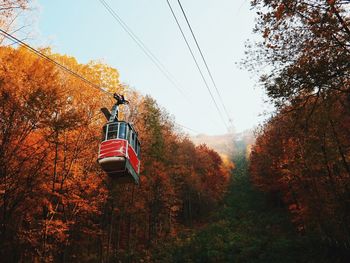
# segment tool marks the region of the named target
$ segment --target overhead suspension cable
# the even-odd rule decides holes
[[[195,133],[199,134],[202,133],[198,131],[183,125],[178,123],[175,123],[176,125],[182,128],[186,129]]]
[[[228,127],[223,117],[222,113],[219,108],[215,99],[205,78],[203,73],[196,58],[192,49],[187,39],[179,22],[169,1],[170,0],[167,0],[167,3],[169,7],[179,29],[183,38],[192,57],[200,74],[203,81],[206,87],[215,106],[217,110],[222,121],[227,129],[228,129]]]
[[[0,28],[0,32],[7,38],[16,43],[18,43],[25,48],[40,57],[52,63],[62,70],[63,70],[86,83],[92,87],[101,91],[109,95],[113,95],[113,94],[107,91],[98,85],[94,83],[82,76],[51,58],[46,55],[40,51],[32,47],[26,43]]]
[[[185,92],[179,87],[178,81],[176,81],[175,77],[169,72],[163,64],[144,43],[131,29],[121,18],[111,6],[104,0],[99,0],[101,3],[118,23],[123,29],[131,38],[138,46],[143,52],[154,64],[159,70],[173,85],[181,94],[187,98],[187,96]]]
[[[220,100],[226,115],[229,120],[230,120],[230,115],[228,112],[224,102],[215,82],[212,74],[207,63],[202,51],[200,47],[196,37],[190,23],[188,18],[180,1],[181,0],[177,0],[180,7],[183,15],[184,15],[186,22],[189,28],[193,38],[195,42],[206,68],[214,87],[218,96]]]
[[[104,0],[99,0],[101,3],[118,23],[123,29],[131,38],[143,52],[157,67],[161,72],[173,85],[184,97],[192,106],[192,101],[183,90],[179,87],[178,82],[174,76],[170,73],[162,63],[145,44],[132,30],[122,19],[110,5]],[[227,129],[227,125],[225,124],[225,125]]]
[[[59,68],[64,71],[81,80],[93,88],[97,89],[105,93],[110,96],[113,96],[113,93],[107,91],[103,88],[94,83],[77,73],[63,65],[36,49],[9,33],[5,31],[0,28],[0,33],[5,37],[17,44],[19,44],[36,55],[52,63]],[[201,133],[195,130],[175,122],[175,124],[181,127],[194,132],[199,133]]]

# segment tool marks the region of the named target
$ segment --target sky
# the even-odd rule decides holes
[[[165,108],[175,119],[177,123],[192,129],[185,131],[191,134],[198,133],[205,133],[210,135],[227,133],[227,129],[218,113],[172,16],[166,0],[105,0],[161,62],[179,84],[182,93],[167,79],[107,11],[99,0],[37,0],[37,18],[36,22],[37,36],[28,42],[37,46],[51,46],[55,52],[76,57],[81,64],[93,60],[100,60],[118,69],[121,82],[129,85],[144,95],[148,94],[155,98],[160,106]],[[264,101],[264,92],[257,85],[257,79],[237,65],[245,56],[245,43],[249,38],[253,43],[259,37],[252,33],[255,15],[249,4],[249,0],[181,0],[182,3],[229,114],[236,133],[253,127],[262,122],[265,117],[260,115],[268,109]],[[176,0],[170,0],[194,52],[195,46]],[[214,87],[210,85],[212,92],[228,125],[227,120]],[[211,83],[202,62],[201,66],[209,85]],[[198,51],[195,56],[201,61]]]

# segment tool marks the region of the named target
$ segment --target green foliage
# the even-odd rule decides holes
[[[164,250],[171,249],[163,254],[170,253],[172,262],[332,262],[326,260],[326,255],[319,242],[309,237],[304,237],[300,236],[296,233],[286,210],[282,207],[277,207],[270,202],[266,195],[254,189],[251,184],[247,172],[248,164],[243,149],[235,159],[236,168],[234,172],[234,177],[222,208],[212,216],[208,225],[196,231],[191,231],[183,233],[169,246]]]

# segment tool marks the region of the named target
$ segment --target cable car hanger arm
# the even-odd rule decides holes
[[[123,95],[116,93],[115,94],[114,92],[113,97],[117,101],[112,108],[111,112],[106,108],[101,108],[101,111],[109,122],[111,122],[118,121],[119,105],[128,104],[129,104],[129,100],[128,102]]]

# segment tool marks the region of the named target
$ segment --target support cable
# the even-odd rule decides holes
[[[215,81],[211,72],[204,56],[201,48],[200,47],[196,37],[190,23],[188,18],[180,1],[181,0],[177,0],[187,24],[189,28],[193,38],[195,41],[197,48],[198,49],[206,68],[214,87],[218,96],[220,100],[224,110],[226,114],[228,119],[230,120],[230,116],[225,105],[221,95],[218,89]]]
[[[162,63],[143,42],[122,19],[110,5],[104,0],[99,0],[100,2],[124,30],[137,45],[142,51],[157,67],[163,74],[173,85],[184,97],[192,106],[192,99],[187,96],[187,93],[184,93],[182,89],[176,84],[178,83],[174,77],[172,75],[165,67]],[[225,122],[224,123],[226,128],[229,128],[228,127]],[[224,122],[222,115],[221,118]],[[221,111],[220,114],[221,115]]]
[[[183,96],[187,97],[186,93],[179,87],[178,83],[171,73],[167,70],[163,64],[144,43],[131,29],[121,18],[111,6],[104,0],[99,0],[100,2],[112,16],[119,24],[123,29],[131,38],[143,52],[154,64],[159,70],[173,85]]]
[[[198,62],[190,45],[177,18],[171,5],[169,1],[170,0],[167,0],[167,3],[169,7],[179,29],[183,38],[192,57],[200,74],[203,81],[206,87],[215,106],[219,114],[222,121],[227,129],[228,129],[228,127],[218,106],[208,84],[200,67]]]
[[[82,76],[65,66],[61,64],[55,60],[49,57],[40,51],[32,47],[26,43],[0,28],[0,32],[7,38],[13,41],[18,43],[25,48],[40,57],[47,60],[55,65],[59,68],[78,78],[92,87],[101,91],[109,95],[113,96],[113,94],[107,91],[103,88],[99,86]]]
[[[49,57],[40,51],[38,50],[9,33],[0,28],[0,32],[3,36],[7,38],[13,42],[20,45],[36,55],[48,61],[67,73],[79,79],[87,84],[93,88],[97,89],[108,95],[113,97],[113,93],[107,91],[103,88],[94,83],[77,73],[72,70],[61,64],[55,60]],[[193,129],[187,127],[176,122],[175,123],[175,124],[185,129],[199,133]]]

